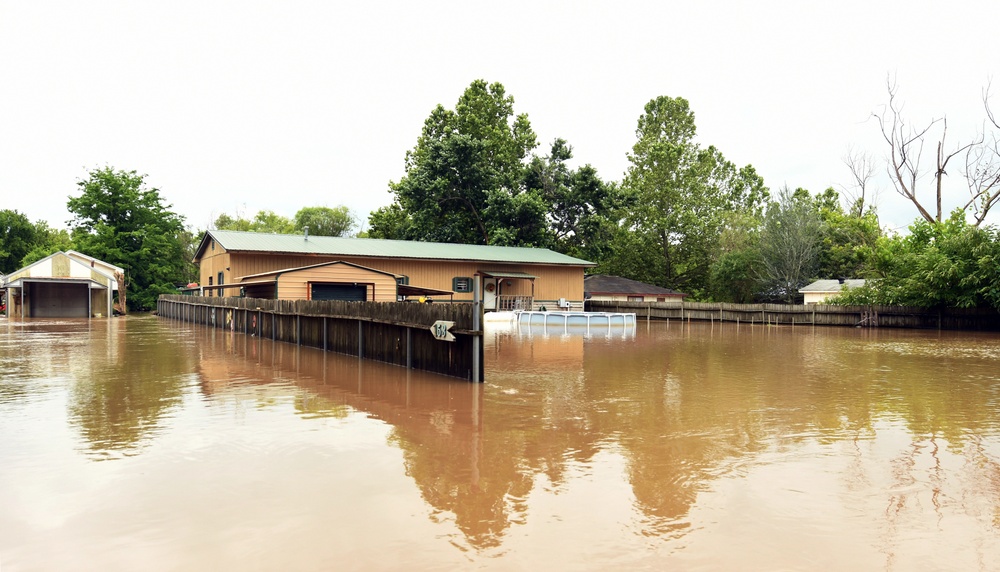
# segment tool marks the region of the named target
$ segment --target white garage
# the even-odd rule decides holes
[[[77,318],[106,317],[111,315],[117,283],[109,269],[121,270],[113,266],[95,259],[74,253],[58,252],[6,276],[5,286],[7,302],[7,317],[30,318]]]

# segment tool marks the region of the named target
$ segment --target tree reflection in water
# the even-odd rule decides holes
[[[74,380],[70,387],[68,409],[71,423],[76,426],[87,443],[87,450],[97,459],[110,459],[137,454],[158,432],[162,418],[182,401],[182,394],[194,368],[193,355],[184,346],[190,342],[163,332],[155,317],[128,317],[94,320],[90,327],[107,327],[106,336],[91,336],[84,345],[74,346],[71,335],[67,341],[66,363]]]

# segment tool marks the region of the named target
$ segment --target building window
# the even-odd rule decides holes
[[[215,249],[215,242],[214,238],[211,242],[211,250],[214,251]]]
[[[631,296],[627,296],[627,301],[636,301],[641,302],[644,300],[643,296],[633,296],[629,295]]]
[[[209,276],[208,281],[208,286],[212,286],[213,284],[213,277]],[[211,297],[212,295],[212,290],[208,290],[207,292],[207,296]]]
[[[657,300],[657,302],[665,302],[666,300],[666,298],[664,297],[658,297]]]
[[[396,276],[396,281],[398,285],[408,285],[409,281],[408,276]]]
[[[453,277],[452,290],[457,293],[461,293],[472,292],[472,278],[468,277]]]

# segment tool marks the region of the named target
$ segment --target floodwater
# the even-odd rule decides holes
[[[611,568],[693,570],[1000,570],[1000,342],[997,334],[642,322],[634,333],[488,330],[486,340],[486,383],[480,385],[149,316],[88,321],[0,320],[0,570],[601,570]]]

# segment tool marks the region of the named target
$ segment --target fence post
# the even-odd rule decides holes
[[[406,327],[406,365],[407,369],[412,369],[412,328]]]
[[[363,359],[364,355],[363,332],[363,321],[358,319],[358,357]]]
[[[480,335],[482,314],[481,293],[482,279],[480,274],[476,273],[473,279],[473,302],[472,306],[473,314],[472,318],[473,340],[472,372],[471,381],[475,383],[483,382],[480,370],[481,366],[481,356],[482,340]]]

